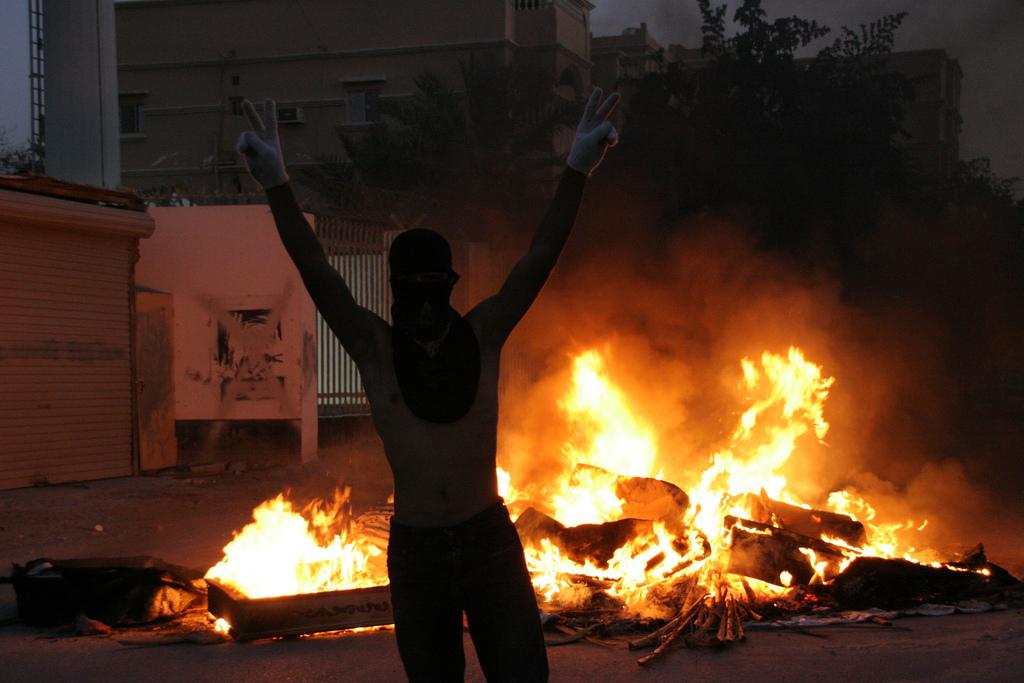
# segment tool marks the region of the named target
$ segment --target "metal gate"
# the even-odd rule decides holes
[[[390,292],[388,284],[387,251],[390,240],[396,232],[390,224],[353,216],[318,216],[316,218],[316,232],[324,247],[330,262],[342,275],[357,303],[376,313],[386,320],[390,319]],[[318,392],[318,412],[320,416],[340,416],[369,414],[369,406],[356,364],[345,352],[326,322],[318,312],[317,316]]]

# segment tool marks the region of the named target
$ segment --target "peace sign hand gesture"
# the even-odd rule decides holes
[[[237,152],[243,155],[250,174],[264,190],[287,183],[289,179],[285,166],[281,150],[277,127],[277,114],[276,101],[266,98],[264,107],[266,126],[249,100],[243,102],[243,110],[252,130],[245,131],[240,135],[236,148]]]
[[[618,134],[614,126],[608,119],[618,104],[620,97],[618,93],[613,93],[601,103],[602,90],[595,87],[586,105],[580,122],[577,128],[574,142],[568,158],[568,166],[589,176],[601,162],[608,148],[618,144]]]

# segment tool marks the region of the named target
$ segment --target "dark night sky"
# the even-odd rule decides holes
[[[834,35],[842,25],[854,27],[888,13],[907,11],[908,15],[897,37],[897,49],[943,48],[960,63],[963,73],[961,111],[964,121],[961,142],[961,158],[989,156],[998,175],[1024,177],[1024,0],[972,0],[957,2],[941,2],[935,0],[766,0],[763,4],[770,18],[793,15],[816,20],[832,28]],[[596,35],[616,34],[645,20],[651,33],[661,44],[680,43],[692,47],[700,46],[700,23],[696,0],[592,0],[596,6],[593,12],[593,30]],[[1018,195],[1024,194],[1023,182],[1017,185]],[[727,3],[733,10],[738,4],[738,0]]]

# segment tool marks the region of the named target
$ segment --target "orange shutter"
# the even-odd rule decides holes
[[[132,424],[131,285],[139,238],[152,232],[152,221],[145,213],[0,190],[0,489],[43,483],[59,483],[132,474]]]

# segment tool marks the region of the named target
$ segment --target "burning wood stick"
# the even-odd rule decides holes
[[[684,610],[679,613],[663,627],[649,633],[645,637],[629,641],[629,648],[632,650],[638,650],[662,642],[662,638],[672,632],[687,615],[689,615],[690,610]],[[690,609],[694,609],[697,605],[693,605]]]
[[[731,634],[733,640],[741,640],[745,638],[745,632],[743,628],[741,612],[742,606],[733,599],[730,606],[731,624],[732,633]]]
[[[718,608],[718,627],[716,636],[718,640],[724,642],[731,639],[729,625],[729,614],[727,602],[727,598],[720,601]]]
[[[651,646],[660,641],[660,636],[667,633],[677,625],[681,617],[677,616],[663,626],[641,638],[629,641],[628,644],[628,649],[635,650],[646,648]]]
[[[748,604],[756,604],[757,600],[756,596],[752,588],[748,582],[745,577],[741,577],[741,583],[745,593],[747,600]]]
[[[671,630],[658,636],[660,643],[656,650],[663,650],[677,636],[694,621],[695,617],[700,611],[703,605],[703,601],[699,601],[693,604]]]
[[[678,614],[681,614],[691,607],[694,603],[703,598],[706,592],[704,588],[701,586],[696,578],[691,578],[687,584],[687,588]],[[700,596],[696,595],[699,591]]]
[[[620,613],[622,610],[619,608],[600,608],[596,609],[564,610],[559,610],[559,616],[566,619],[583,619],[598,618]]]
[[[751,609],[747,604],[737,603],[737,611],[738,617],[741,623],[749,619],[752,619],[756,621],[761,621],[762,617]]]
[[[715,613],[713,609],[709,608],[702,609],[696,624],[700,628],[710,627],[715,618]]]
[[[703,596],[695,601],[688,607],[684,607],[677,616],[660,628],[644,637],[630,642],[628,644],[629,649],[633,650],[651,646],[661,641],[662,638],[667,636],[682,623],[686,624],[692,622],[703,603]]]
[[[588,637],[602,624],[598,622],[577,631],[565,626],[560,625],[556,625],[556,628],[563,633],[568,634],[567,638],[552,640],[545,640],[545,644],[549,646],[556,646],[568,644],[580,641],[585,639],[590,640]]]
[[[691,624],[704,605],[703,599],[694,604],[688,612],[665,637],[663,636],[661,642],[653,652],[637,659],[637,663],[642,666],[647,665],[668,648],[680,633]]]
[[[739,603],[730,595],[726,594],[722,599],[722,603],[719,609],[721,614],[719,618],[717,637],[719,641],[726,642],[739,639],[741,637],[742,627],[739,622]]]

